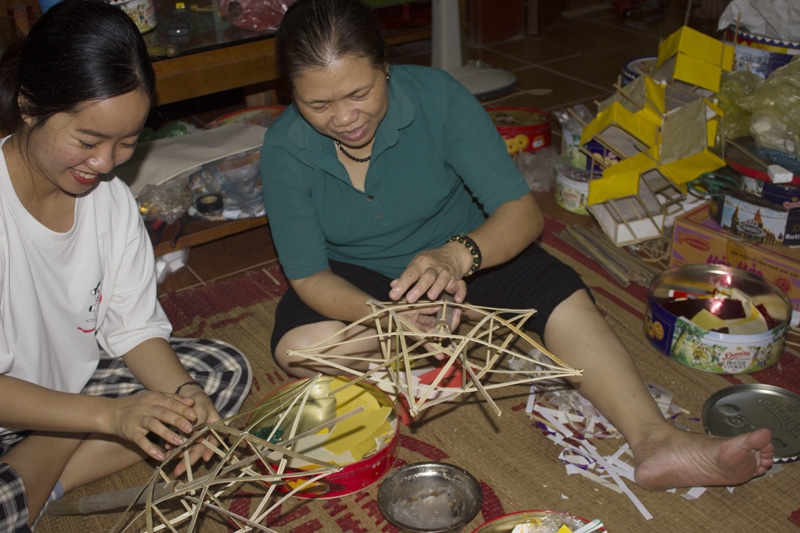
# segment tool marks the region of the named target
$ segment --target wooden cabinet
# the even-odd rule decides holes
[[[483,45],[502,41],[525,35],[538,35],[546,23],[559,16],[560,11],[566,7],[567,0],[467,0],[466,18],[469,29],[468,33],[470,44],[475,45]]]
[[[527,0],[503,0],[499,2],[495,0],[468,0],[467,5],[467,15],[469,42],[473,45],[482,45],[497,42],[524,35],[526,28],[526,6]]]

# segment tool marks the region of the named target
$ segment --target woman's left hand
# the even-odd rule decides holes
[[[397,301],[405,297],[406,302],[413,303],[426,296],[433,301],[439,298],[441,294],[445,292],[451,294],[456,302],[462,303],[466,297],[467,287],[462,274],[469,269],[464,264],[465,259],[464,254],[465,247],[456,243],[449,242],[441,247],[421,252],[415,256],[400,277],[392,281],[389,296],[393,301]]]

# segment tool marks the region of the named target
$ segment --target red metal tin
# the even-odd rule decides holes
[[[310,498],[329,499],[341,497],[354,493],[370,486],[381,479],[393,466],[398,456],[399,450],[399,426],[398,422],[399,414],[396,406],[385,393],[373,385],[362,381],[351,386],[364,389],[377,400],[380,405],[392,407],[393,411],[391,423],[393,429],[392,436],[384,446],[371,455],[353,463],[344,465],[341,471],[333,473],[310,484],[302,490],[293,494],[300,498]],[[258,404],[261,405],[290,388],[302,386],[308,379],[292,382],[269,394]],[[310,478],[297,477],[292,479],[290,484],[281,485],[277,488],[285,493],[307,482]],[[320,380],[331,381],[333,377],[321,377]]]
[[[537,109],[525,107],[487,107],[486,110],[489,114],[498,131],[505,140],[508,148],[509,154],[513,155],[522,151],[531,152],[550,146],[551,140],[552,118],[548,113]]]

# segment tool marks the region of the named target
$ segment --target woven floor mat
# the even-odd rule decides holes
[[[510,512],[537,509],[558,510],[591,519],[601,517],[610,532],[771,531],[798,531],[800,464],[784,464],[781,471],[732,489],[711,487],[696,499],[683,498],[687,491],[650,492],[628,482],[630,491],[653,517],[647,521],[629,497],[579,475],[568,475],[558,456],[562,449],[551,441],[525,411],[529,393],[528,386],[501,388],[491,394],[503,413],[498,418],[476,394],[426,410],[417,424],[401,427],[399,460],[395,466],[424,461],[442,461],[464,467],[478,479],[483,489],[483,507],[477,517],[462,530],[468,532],[484,522]],[[277,299],[287,285],[279,270],[273,269],[167,296],[163,302],[179,336],[215,337],[240,347],[252,361],[256,380],[244,408],[251,408],[272,390],[291,381],[275,364],[268,348]],[[673,392],[673,402],[686,411],[680,421],[694,431],[703,431],[699,418],[704,401],[714,392],[733,383],[786,380],[797,367],[796,357],[788,353],[769,375],[749,375],[732,378],[701,372],[674,362],[653,348],[642,333],[646,288],[637,285],[621,288],[593,262],[551,235],[561,229],[556,222],[548,221],[548,234],[542,239],[546,248],[579,271],[595,297],[599,308],[634,358],[644,380]],[[267,519],[267,526],[279,532],[396,532],[380,514],[376,499],[378,484],[339,499],[291,500]],[[37,532],[102,532],[111,530],[121,513],[103,515],[42,518]],[[67,499],[145,484],[151,469],[143,463],[68,494]],[[263,488],[243,486],[226,504],[240,514],[247,514],[261,497]],[[208,518],[197,531],[229,531],[226,523]],[[601,451],[611,454],[624,442],[620,439],[606,439],[596,443]]]

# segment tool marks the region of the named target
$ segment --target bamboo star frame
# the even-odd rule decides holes
[[[307,455],[293,451],[293,446],[301,440],[360,412],[362,407],[304,430],[300,427],[302,414],[306,406],[322,397],[329,396],[330,387],[323,387],[324,396],[319,393],[322,376],[317,375],[280,394],[270,397],[254,409],[200,427],[163,462],[157,467],[146,485],[110,493],[88,496],[75,500],[57,500],[48,504],[46,513],[56,515],[88,514],[124,508],[123,514],[110,532],[145,531],[149,533],[168,531],[175,533],[200,531],[200,520],[212,520],[229,532],[276,531],[264,525],[268,515],[295,494],[311,487],[326,476],[342,470],[342,466],[323,462]],[[189,461],[189,448],[199,444],[212,450],[219,460],[206,473],[198,476]],[[249,495],[260,499],[256,509],[247,516],[235,512],[230,504],[238,490],[246,485]],[[186,462],[186,480],[180,481],[171,477],[170,473],[178,461]],[[286,468],[291,457],[310,464],[301,471]],[[265,424],[269,424],[269,434],[261,439],[256,433]],[[244,430],[235,429],[231,423],[247,420]],[[282,433],[286,435],[278,443],[271,442]]]
[[[336,373],[353,378],[346,387],[366,378],[385,390],[394,390],[403,394],[408,402],[410,415],[415,418],[423,410],[466,393],[478,392],[499,416],[502,412],[489,395],[489,390],[556,378],[581,375],[582,371],[569,367],[521,330],[522,324],[536,312],[532,309],[522,310],[493,308],[454,303],[450,300],[399,303],[368,300],[372,313],[348,325],[329,337],[301,350],[289,350],[289,355],[300,357],[331,368]],[[440,305],[435,328],[428,332],[420,331],[403,316],[403,312]],[[439,356],[443,363],[438,374],[429,385],[416,384],[411,371],[433,356]],[[331,349],[363,342],[370,339],[377,341],[380,352],[380,360],[368,355],[343,355],[331,353]],[[455,305],[480,317],[466,333],[450,332],[449,318]],[[444,386],[447,377],[460,365],[462,379],[459,387]],[[363,325],[371,327],[375,334],[355,335],[353,329]],[[339,361],[349,362],[355,365],[373,364],[369,370],[361,372]],[[519,359],[527,369],[515,369],[508,366],[511,358]],[[543,361],[530,355],[530,350],[539,350],[551,360]],[[507,378],[493,383],[495,377]],[[511,375],[523,377],[508,380]]]

